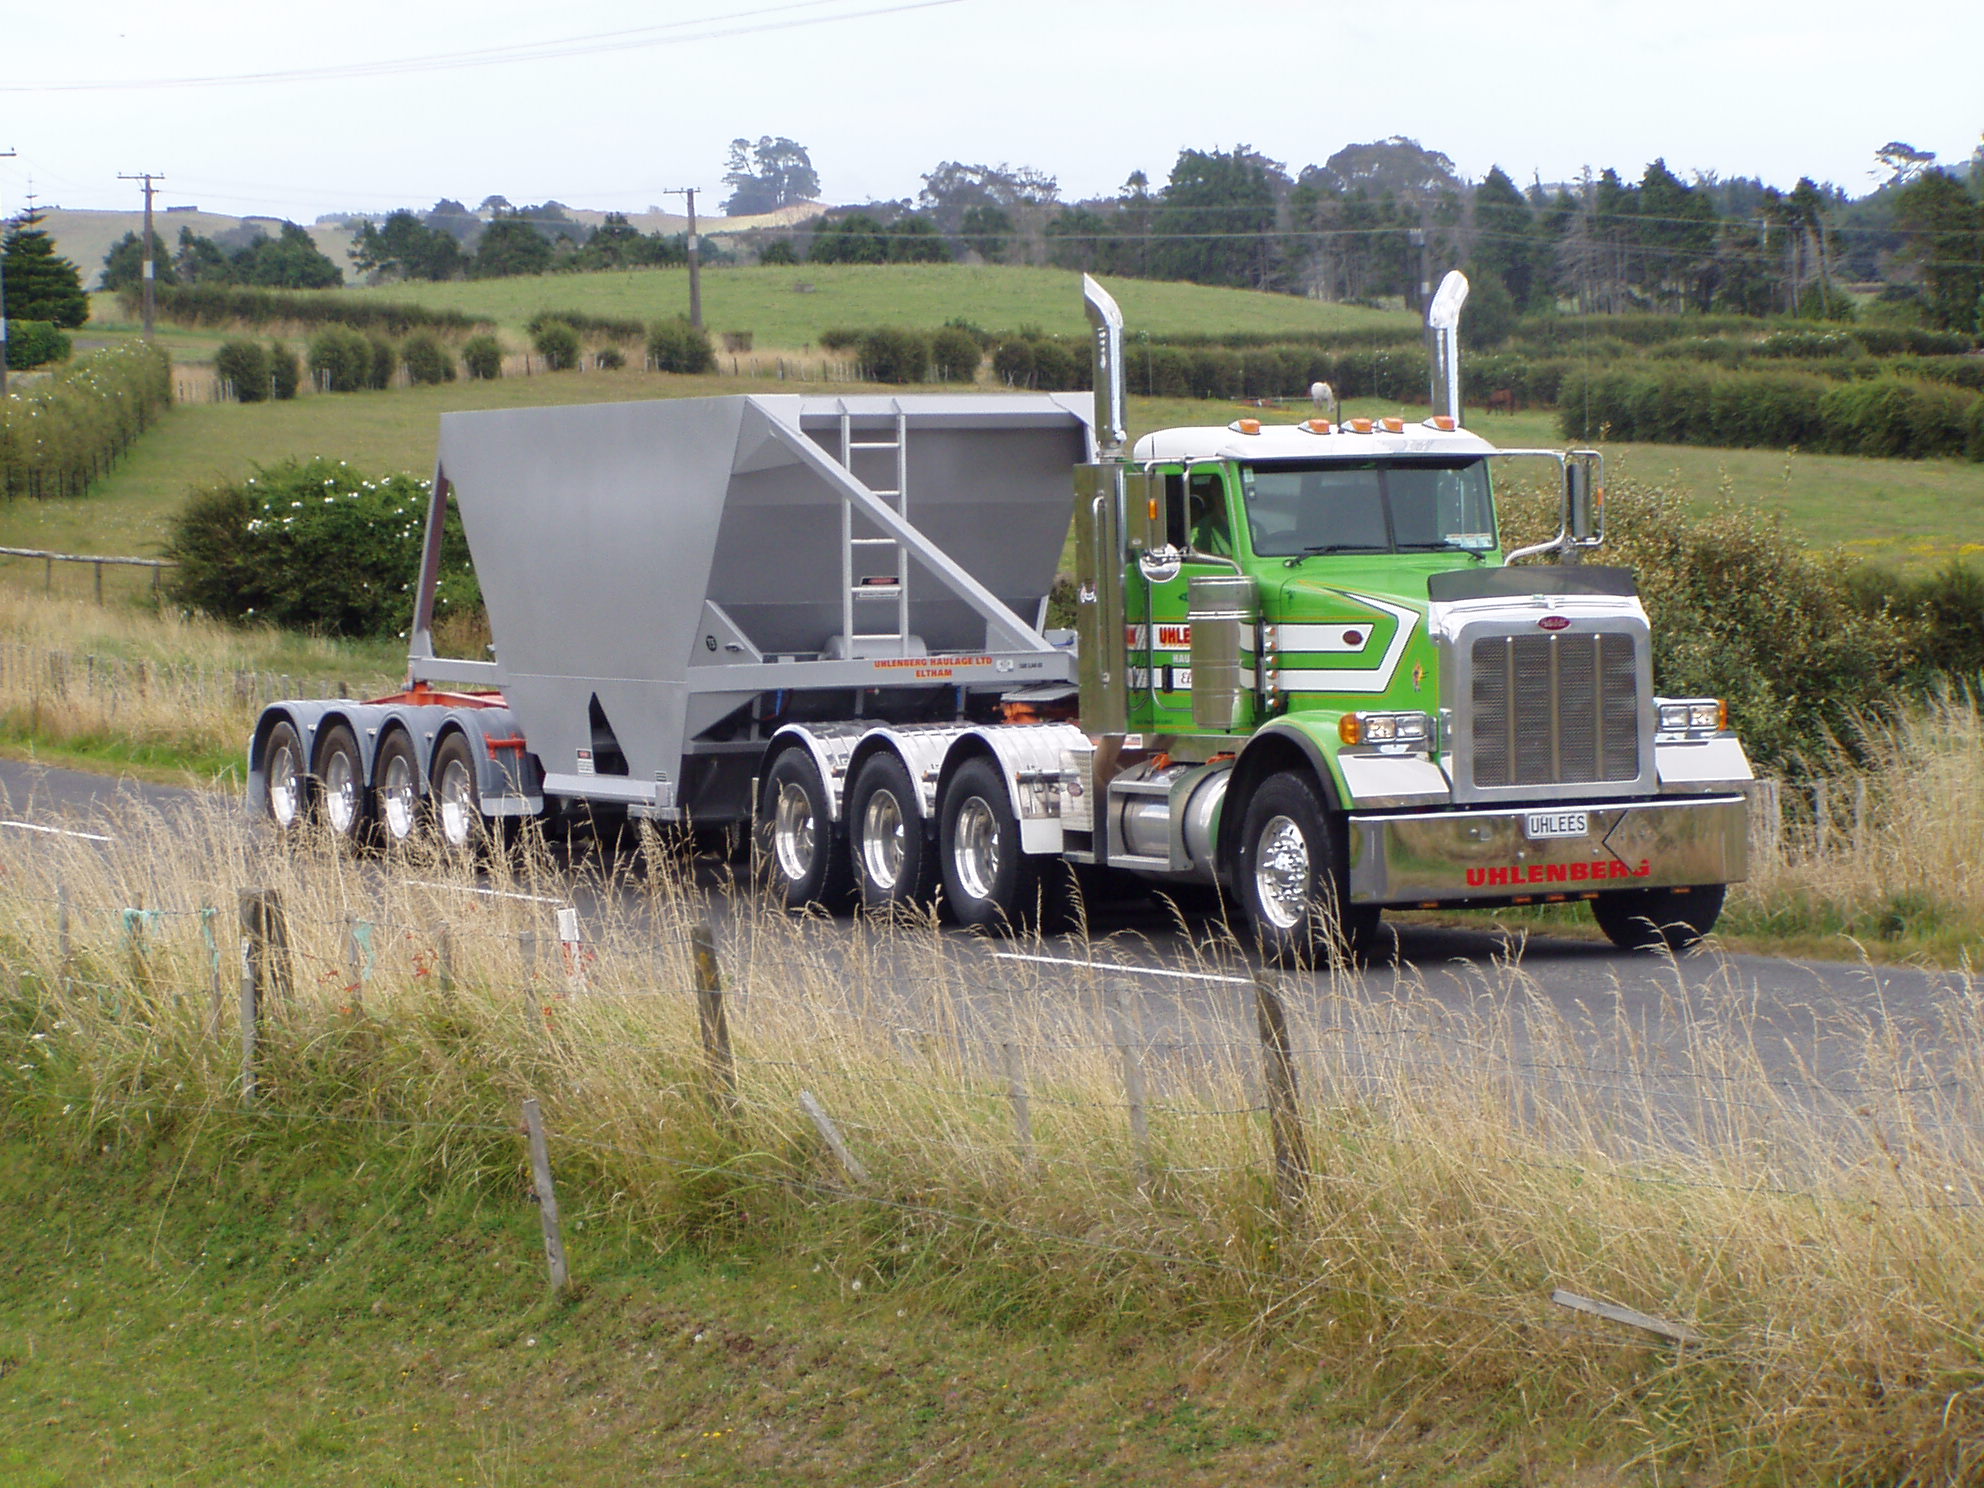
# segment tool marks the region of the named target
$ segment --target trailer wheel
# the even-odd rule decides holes
[[[423,805],[417,757],[413,742],[403,730],[395,728],[380,743],[375,764],[376,784],[374,800],[374,813],[384,845],[389,849],[407,847],[421,836],[423,825]]]
[[[1289,964],[1342,963],[1371,948],[1382,914],[1376,907],[1351,905],[1347,899],[1347,835],[1343,820],[1328,811],[1310,779],[1300,773],[1287,772],[1267,777],[1249,797],[1243,816],[1233,883],[1266,957]]]
[[[846,809],[852,867],[864,907],[871,911],[912,908],[930,902],[936,886],[935,857],[927,838],[916,787],[906,766],[897,755],[885,751],[869,756],[856,775]]]
[[[785,907],[794,910],[815,906],[837,909],[846,903],[852,889],[852,873],[841,834],[834,829],[827,790],[811,757],[803,749],[788,749],[777,755],[765,777],[757,806],[756,832],[760,859]]]
[[[959,923],[989,929],[1024,929],[1032,924],[1038,909],[1041,886],[1040,860],[1021,851],[1019,824],[1002,771],[988,758],[978,757],[962,763],[944,790],[939,811],[939,854],[944,896]]]
[[[465,735],[452,732],[436,750],[432,768],[433,819],[442,848],[451,852],[469,852],[479,848],[486,839],[489,827],[481,809],[474,757]]]
[[[1693,948],[1715,927],[1726,897],[1726,885],[1686,888],[1653,888],[1606,893],[1591,901],[1594,917],[1609,940],[1620,949],[1678,952]]]
[[[272,727],[264,749],[264,773],[267,785],[266,811],[278,832],[286,834],[297,831],[305,821],[310,802],[310,780],[304,764],[305,756],[299,735],[292,724],[283,720]]]
[[[335,842],[352,850],[363,844],[369,822],[369,797],[365,786],[363,760],[356,737],[347,725],[337,724],[325,729],[319,743],[315,774],[318,785],[316,801],[317,814]]]

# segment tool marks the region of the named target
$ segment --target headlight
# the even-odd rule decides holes
[[[1430,716],[1424,712],[1376,713],[1348,713],[1339,720],[1339,736],[1344,744],[1404,744],[1421,748],[1427,747],[1431,741],[1432,725]]]
[[[1658,707],[1658,727],[1662,733],[1711,733],[1720,731],[1727,726],[1726,704],[1713,698],[1691,700],[1660,703]]]

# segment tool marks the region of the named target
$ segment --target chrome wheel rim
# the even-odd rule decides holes
[[[472,777],[468,765],[457,759],[451,759],[445,764],[438,785],[439,817],[443,838],[450,847],[466,847],[472,841],[479,818]]]
[[[349,754],[341,749],[334,752],[325,763],[323,800],[326,819],[334,832],[341,836],[351,835],[360,817],[360,789],[354,762]]]
[[[295,753],[288,744],[278,746],[270,758],[267,769],[270,814],[279,828],[288,829],[295,826],[301,814],[303,802],[303,784]]]
[[[1265,824],[1258,838],[1254,879],[1256,898],[1265,918],[1279,930],[1292,930],[1305,921],[1309,911],[1311,892],[1311,865],[1308,843],[1296,821],[1284,815],[1276,815]]]
[[[861,852],[864,869],[871,883],[881,891],[894,891],[901,879],[907,855],[906,840],[907,823],[903,809],[892,791],[885,788],[870,794],[863,816]]]
[[[1000,863],[1000,834],[998,820],[989,804],[982,797],[972,796],[961,805],[956,819],[954,861],[960,885],[970,897],[982,901],[992,899]]]
[[[415,834],[418,820],[418,796],[411,762],[404,754],[396,753],[388,757],[380,793],[381,815],[390,838],[397,842],[407,841]]]
[[[808,792],[797,782],[788,781],[781,785],[775,808],[773,833],[774,853],[781,874],[790,883],[802,882],[814,867],[817,839],[813,806]]]

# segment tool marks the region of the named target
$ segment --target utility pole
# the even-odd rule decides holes
[[[5,309],[4,280],[4,253],[0,253],[0,398],[7,395],[7,323]],[[14,158],[18,152],[10,149],[0,153],[0,158]],[[0,217],[0,230],[4,230],[4,217]]]
[[[695,205],[696,188],[665,189],[663,195],[685,195],[687,202],[688,229],[686,236],[686,244],[689,275],[689,318],[691,325],[699,329],[703,326],[700,292],[700,254]]]
[[[153,211],[154,181],[165,179],[160,173],[119,173],[118,179],[142,181],[145,195],[145,213],[143,235],[142,301],[143,307],[143,335],[148,341],[153,337],[155,267],[153,255]]]

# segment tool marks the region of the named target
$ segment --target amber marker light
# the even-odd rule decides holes
[[[1374,425],[1372,420],[1368,418],[1352,418],[1346,422],[1346,426],[1350,432],[1361,434],[1369,434],[1373,432]]]
[[[1452,416],[1446,415],[1436,415],[1424,420],[1425,425],[1440,431],[1451,432],[1457,428],[1456,420]]]
[[[1302,422],[1299,427],[1313,434],[1320,435],[1329,435],[1334,431],[1334,427],[1329,420],[1318,418],[1312,418]]]
[[[1362,723],[1360,717],[1354,713],[1342,715],[1339,722],[1338,731],[1341,742],[1347,745],[1356,745],[1362,742]]]
[[[1396,434],[1402,433],[1404,429],[1404,419],[1395,417],[1386,417],[1379,421],[1384,432]]]

